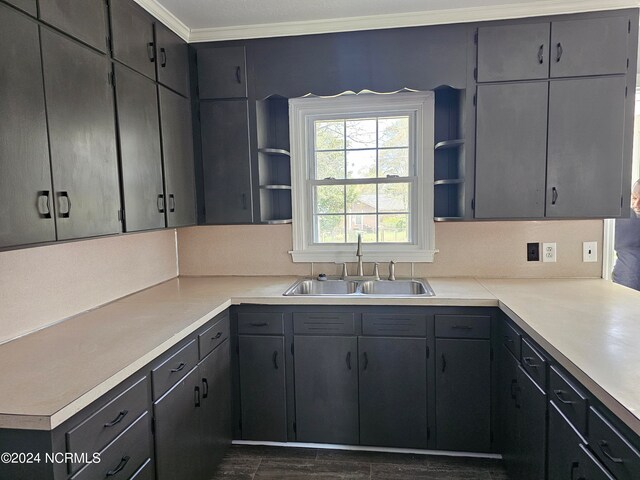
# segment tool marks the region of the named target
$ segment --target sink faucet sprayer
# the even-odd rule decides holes
[[[357,249],[356,256],[358,257],[357,276],[362,277],[364,276],[363,266],[362,259],[363,254],[362,253],[362,242],[361,235],[359,232],[357,239]]]

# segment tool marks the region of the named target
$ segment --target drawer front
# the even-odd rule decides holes
[[[473,338],[486,339],[490,338],[490,317],[477,315],[435,315],[435,336],[441,338]]]
[[[546,390],[547,368],[547,362],[543,356],[535,350],[533,346],[524,338],[522,341],[522,364],[524,369],[534,380],[541,389]]]
[[[363,321],[362,325],[363,335],[378,336],[402,336],[425,337],[427,330],[427,317],[423,315],[379,314],[363,314]]]
[[[520,361],[521,351],[521,335],[510,325],[506,322],[507,321],[503,322],[502,337],[502,342],[515,357]]]
[[[587,397],[582,393],[560,374],[553,365],[550,369],[550,398],[558,408],[572,424],[580,434],[581,433],[585,438],[587,434],[587,423],[588,401]]]
[[[94,452],[98,452],[108,444],[136,420],[147,409],[148,381],[146,376],[108,403],[80,424],[66,433],[66,441],[67,451],[73,453],[87,453],[90,457]],[[83,465],[80,463],[69,463],[69,474],[76,471]]]
[[[599,459],[614,475],[619,480],[635,480],[640,479],[640,453],[625,439],[621,433],[606,420],[602,416],[598,411],[591,407],[589,411],[589,442],[593,451]]]
[[[154,475],[152,462],[148,458],[147,462],[142,465],[133,475],[129,480],[154,480]]]
[[[230,326],[228,313],[221,318],[215,324],[198,336],[200,359],[202,359],[206,356],[225,340],[229,337]]]
[[[184,377],[198,362],[198,345],[195,339],[187,345],[164,361],[164,362],[152,370],[152,376],[153,398],[155,400],[162,396],[168,389]]]
[[[130,479],[151,456],[150,420],[152,416],[146,413],[104,449],[100,453],[100,462],[89,464],[72,477],[72,480],[91,480],[107,478],[115,480],[123,480]]]
[[[580,450],[576,478],[586,480],[616,480],[603,466],[583,444],[579,444],[579,448]]]
[[[238,334],[256,334],[279,335],[284,334],[284,325],[283,314],[278,312],[274,313],[238,313]]]
[[[335,313],[293,313],[293,326],[295,334],[332,335],[340,334],[349,335],[355,334],[355,321],[353,313],[346,313],[339,312]]]

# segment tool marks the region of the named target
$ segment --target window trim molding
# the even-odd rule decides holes
[[[291,138],[293,249],[290,253],[294,262],[336,262],[355,261],[355,249],[352,243],[319,245],[313,243],[311,228],[310,207],[310,196],[306,186],[309,179],[309,145],[307,134],[308,123],[315,116],[334,115],[342,111],[349,114],[378,114],[391,110],[415,113],[415,145],[416,176],[423,186],[417,188],[416,211],[411,215],[424,221],[414,223],[414,242],[410,244],[364,244],[365,260],[374,261],[433,262],[435,253],[435,223],[433,219],[434,133],[435,94],[431,91],[398,93],[393,95],[364,93],[345,95],[331,98],[311,97],[289,99],[289,115]],[[305,188],[298,187],[305,184]]]

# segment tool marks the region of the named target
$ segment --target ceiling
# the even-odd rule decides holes
[[[640,6],[640,0],[539,0],[533,1],[517,0],[257,0],[135,0],[186,40],[194,42],[296,35],[452,23],[568,13]]]

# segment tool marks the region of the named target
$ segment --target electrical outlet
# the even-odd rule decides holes
[[[542,249],[543,253],[542,260],[544,262],[556,262],[556,242],[552,243],[542,243]]]
[[[539,248],[540,244],[538,243],[527,243],[527,261],[539,261],[540,259],[539,252]]]
[[[597,262],[597,242],[583,242],[583,262]]]

